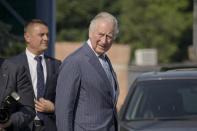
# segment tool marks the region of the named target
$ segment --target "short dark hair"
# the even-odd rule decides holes
[[[38,19],[32,19],[32,20],[26,23],[24,29],[24,33],[26,33],[28,27],[33,25],[34,24],[40,24],[44,25],[48,27],[47,23],[45,21]]]

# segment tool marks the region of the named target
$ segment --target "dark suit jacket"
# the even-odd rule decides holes
[[[29,123],[34,119],[35,115],[34,105],[33,94],[32,86],[30,80],[27,76],[27,71],[26,73],[25,68],[19,65],[11,63],[10,61],[0,58],[0,103],[5,100],[5,97],[9,96],[12,92],[16,92],[19,94],[20,98],[18,103],[13,103],[9,109],[11,113],[11,117],[10,118],[12,122],[12,126],[5,130],[7,131],[30,131],[30,129],[28,126]]]
[[[115,82],[115,97],[113,97],[110,87],[111,86],[106,74],[98,58],[93,51],[88,45],[89,44],[85,44],[72,54],[65,59],[60,69],[60,73],[59,73],[56,91],[56,123],[58,131],[117,131],[117,118],[116,105],[119,92],[118,84],[115,73],[111,65],[112,72]]]
[[[45,88],[44,94],[44,98],[53,102],[54,103],[55,103],[56,87],[58,73],[59,67],[61,63],[61,61],[55,59],[45,55],[44,57],[45,59],[47,70],[47,78]],[[50,113],[45,113],[44,116],[44,122],[46,129],[46,131],[56,131],[55,119],[55,115]],[[24,52],[20,54],[11,58],[10,59],[15,62],[24,65],[28,71],[29,77],[31,79],[28,63],[27,57],[25,52]]]

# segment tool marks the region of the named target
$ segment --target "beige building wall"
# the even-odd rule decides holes
[[[107,54],[110,59],[116,73],[119,84],[120,89],[120,93],[117,105],[118,111],[123,103],[128,91],[128,65],[129,61],[130,51],[129,45],[127,45],[113,44],[113,45],[109,51],[108,50]],[[55,57],[58,59],[63,61],[68,55],[80,47],[83,43],[81,42],[57,42],[55,45]]]

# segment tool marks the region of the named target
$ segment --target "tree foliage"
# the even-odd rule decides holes
[[[179,51],[178,45],[179,39],[185,36],[182,36],[183,32],[192,28],[192,12],[187,10],[189,6],[189,2],[186,0],[129,0],[123,0],[122,5],[122,11],[120,16],[121,36],[120,42],[131,43],[132,52],[138,48],[156,48],[158,51],[159,63],[167,63],[172,62],[172,58],[175,53]],[[188,43],[186,44],[192,44]]]
[[[88,28],[90,20],[98,13],[102,11],[107,11],[113,13],[117,13],[120,7],[114,4],[115,3],[119,0],[110,1],[112,0],[96,0],[98,1],[90,0],[58,0],[57,3],[56,17],[57,25],[57,40],[62,41],[60,40],[75,41],[83,41],[87,39],[88,33]]]
[[[56,2],[57,8],[56,12],[57,30],[57,41],[85,41],[88,37],[88,28],[90,20],[98,13],[102,11],[106,11],[111,13],[117,17],[119,22],[119,27],[120,31],[119,36],[116,42],[130,44],[131,46],[131,59],[133,59],[133,55],[135,50],[141,48],[156,48],[158,52],[159,63],[181,62],[187,59],[187,52],[188,46],[192,44],[192,36],[193,14],[192,15],[193,7],[193,0],[112,0],[57,0]],[[4,23],[0,22],[0,56],[6,57],[9,56],[14,55],[24,50],[25,46],[24,41],[19,40],[14,36],[10,32],[12,27]]]
[[[23,41],[18,39],[19,38],[15,38],[17,37],[15,36],[11,34],[10,35],[11,26],[4,23],[0,21],[0,48],[1,46],[0,51],[0,57],[7,57],[15,55],[23,51],[25,47],[25,45]]]
[[[165,63],[181,61],[187,59],[187,48],[192,42],[192,25],[193,20],[192,13],[192,8],[193,0],[113,0],[115,1],[107,0],[96,0],[98,1],[90,0],[57,0],[57,40],[82,41],[87,39],[88,26],[91,19],[99,12],[103,11],[107,11],[113,14],[118,18],[119,24],[120,33],[117,42],[122,43],[129,43],[131,46],[131,59],[136,48],[156,48],[158,52],[159,63]]]

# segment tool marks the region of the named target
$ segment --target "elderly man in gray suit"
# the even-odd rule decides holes
[[[56,101],[55,105],[56,111],[56,124],[59,131],[118,131],[118,124],[116,106],[117,101],[119,93],[119,89],[117,80],[116,75],[113,69],[109,59],[105,53],[109,50],[112,45],[113,40],[115,39],[118,33],[118,26],[116,18],[110,14],[106,12],[101,12],[91,21],[89,29],[89,39],[84,45],[69,56],[65,59],[60,69],[60,73],[58,77],[56,92]]]

